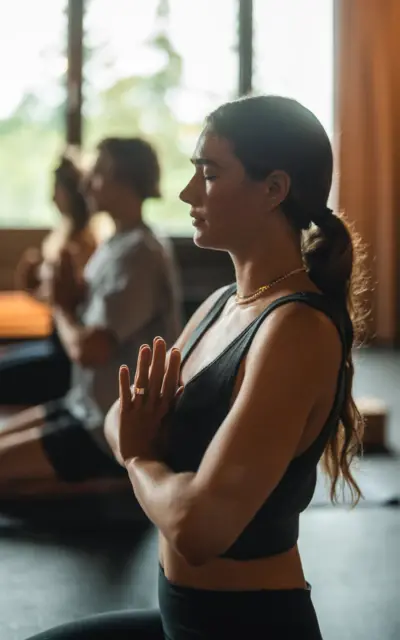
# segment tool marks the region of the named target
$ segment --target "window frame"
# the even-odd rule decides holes
[[[83,66],[84,34],[85,0],[68,0],[67,14],[68,28],[67,58],[68,62],[67,86],[66,125],[66,142],[80,147],[82,141],[83,120],[82,116],[83,100]],[[249,94],[252,90],[253,48],[253,0],[235,0],[237,4],[238,34],[238,44],[237,48],[238,62],[237,96]]]

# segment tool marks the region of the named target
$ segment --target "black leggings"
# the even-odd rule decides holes
[[[159,610],[138,610],[133,612],[127,611],[98,615],[79,621],[66,624],[33,636],[28,640],[165,640]]]
[[[56,475],[61,481],[74,483],[97,478],[127,478],[126,470],[117,463],[111,455],[100,449],[82,422],[72,415],[67,407],[64,399],[59,399],[45,404],[45,419],[41,435],[41,444],[48,460],[53,468]]]
[[[168,636],[164,635],[160,612],[156,610],[138,610],[134,611],[124,611],[93,616],[79,621],[65,624],[31,637],[26,640],[168,640]],[[287,621],[283,618],[280,630],[270,628],[264,632],[263,628],[251,624],[251,620],[247,619],[247,631],[245,611],[240,630],[233,625],[228,623],[216,636],[187,629],[183,626],[180,632],[173,636],[177,638],[183,637],[195,640],[204,640],[217,637],[221,640],[225,638],[238,638],[252,640],[260,639],[265,640],[315,640],[322,637],[317,629],[313,632],[303,634],[303,630],[286,627]]]
[[[65,395],[69,389],[70,383],[71,364],[60,342],[57,333],[53,333],[48,339],[25,341],[8,346],[4,354],[0,355],[0,404],[9,405],[34,405],[41,404]]]
[[[167,580],[161,567],[159,573],[159,598],[163,613],[164,632],[159,610],[123,612],[100,615],[58,627],[33,637],[28,640],[164,640],[221,640],[225,638],[236,638],[254,640],[323,640],[311,598],[310,589],[240,592],[207,591],[174,585]]]

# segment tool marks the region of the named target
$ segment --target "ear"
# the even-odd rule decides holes
[[[276,170],[269,174],[265,181],[266,196],[267,196],[269,208],[272,212],[276,208],[287,198],[291,184],[290,176],[285,172],[280,170]]]

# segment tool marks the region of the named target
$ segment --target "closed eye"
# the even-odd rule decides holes
[[[204,179],[207,181],[213,181],[218,177],[216,176],[204,176]]]

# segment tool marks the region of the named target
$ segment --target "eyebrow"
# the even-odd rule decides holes
[[[200,157],[193,157],[195,158],[191,158],[191,162],[196,166],[210,166],[218,168],[222,167],[214,160],[208,158]]]

